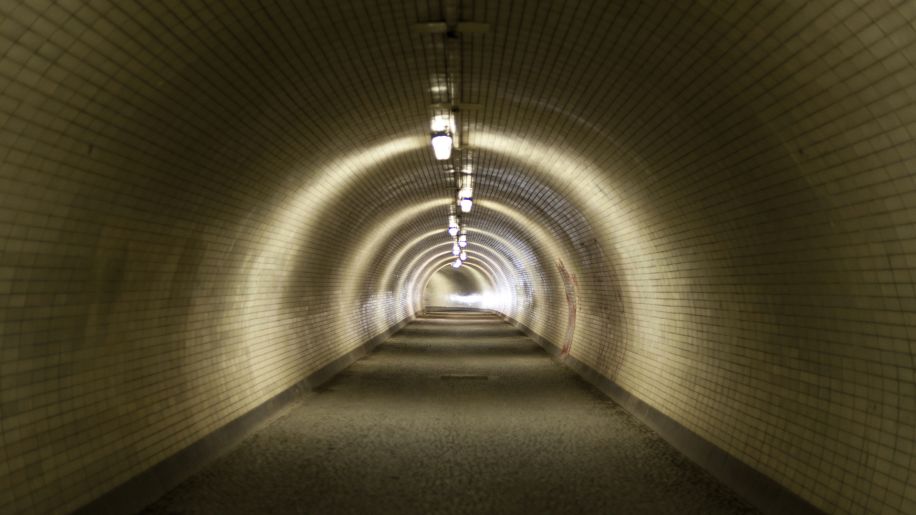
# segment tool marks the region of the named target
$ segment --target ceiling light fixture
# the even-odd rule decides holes
[[[472,175],[465,174],[460,176],[459,190],[457,194],[457,198],[460,208],[463,213],[467,213],[471,211],[472,206],[473,192]]]
[[[433,134],[431,141],[435,156],[437,160],[448,160],[451,156],[453,139],[449,132],[438,132]]]

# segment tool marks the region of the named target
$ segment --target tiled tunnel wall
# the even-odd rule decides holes
[[[462,100],[483,106],[465,119],[480,200],[469,218],[473,266],[494,278],[505,311],[660,411],[827,512],[916,513],[914,346],[916,327],[916,124],[916,5],[911,2],[505,2],[461,1],[463,18],[490,23],[488,33],[462,38]],[[440,39],[411,31],[411,24],[443,17],[428,2],[94,2],[30,0],[0,6],[0,512],[64,512],[77,508],[239,416],[414,313],[429,275],[449,261],[444,228],[449,181],[428,148],[430,91],[445,63]]]

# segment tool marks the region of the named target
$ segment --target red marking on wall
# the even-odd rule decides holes
[[[564,336],[562,349],[561,350],[561,355],[566,355],[570,352],[573,342],[573,338],[576,321],[577,303],[577,297],[576,293],[577,283],[576,277],[566,269],[562,261],[558,259],[556,265],[564,283],[565,292],[568,308],[568,319],[566,332]]]

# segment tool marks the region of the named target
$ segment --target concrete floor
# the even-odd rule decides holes
[[[456,312],[433,314],[416,321],[319,390],[303,397],[285,414],[147,509],[144,514],[211,513],[501,513],[646,513],[713,514],[756,513],[754,509],[685,458],[622,409],[551,358],[529,338],[492,315]]]

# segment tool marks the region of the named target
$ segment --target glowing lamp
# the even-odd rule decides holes
[[[462,261],[466,261],[467,259],[467,252],[465,251],[461,251],[459,255],[459,259]]]
[[[462,262],[460,259],[456,259],[452,264],[453,269],[454,268],[458,268],[461,266]]]
[[[434,134],[431,141],[435,156],[437,160],[446,160],[450,158],[452,150],[452,138],[447,132],[441,132]]]
[[[464,234],[460,234],[458,237],[457,245],[462,248],[465,248],[467,245],[467,236]]]
[[[461,211],[464,213],[470,212],[472,206],[473,190],[472,175],[461,175],[459,185],[460,186],[457,194],[457,198]]]
[[[453,246],[452,251],[452,255],[457,256],[458,256],[461,251],[458,243],[454,243]]]

